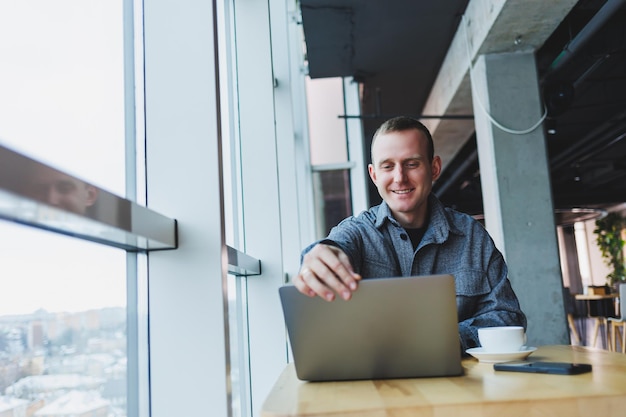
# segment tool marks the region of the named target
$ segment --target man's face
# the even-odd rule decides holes
[[[31,197],[39,201],[77,213],[81,214],[85,213],[86,209],[94,204],[97,196],[97,189],[94,187],[60,172],[50,169],[38,168],[33,174],[30,179],[28,191]]]
[[[377,136],[372,149],[372,163],[368,168],[370,176],[383,200],[388,204],[394,217],[405,227],[422,227],[427,213],[427,200],[432,188],[432,182],[438,178],[441,170],[441,162],[439,157],[435,157],[431,163],[428,159],[428,147],[427,140],[423,133],[415,129],[387,133]]]

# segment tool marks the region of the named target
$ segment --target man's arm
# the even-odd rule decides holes
[[[513,290],[507,276],[508,270],[505,263],[500,254],[494,253],[485,277],[489,283],[490,291],[484,294],[476,294],[460,302],[473,305],[473,312],[469,317],[459,322],[459,329],[463,351],[469,348],[480,346],[478,338],[478,328],[484,327],[518,325],[526,328],[527,323],[525,314],[521,310],[518,299]],[[467,306],[461,305],[459,309],[464,310]]]
[[[302,293],[312,297],[319,296],[328,301],[334,300],[336,294],[346,300],[350,299],[352,292],[356,290],[358,285],[357,283],[361,278],[360,274],[355,273],[348,257],[342,250],[337,247],[322,243],[319,243],[310,250],[303,257],[300,271],[293,281],[297,289]]]

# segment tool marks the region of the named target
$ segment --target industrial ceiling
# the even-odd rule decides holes
[[[499,1],[472,0],[481,6],[493,3],[507,3],[508,17],[500,17],[500,33],[494,35],[493,44],[512,45],[518,41],[532,43],[547,116],[543,124],[549,160],[554,205],[557,210],[578,207],[610,207],[626,201],[626,41],[626,0],[564,0],[560,1],[518,0]],[[482,214],[482,194],[471,107],[463,114],[425,114],[424,109],[443,62],[470,2],[463,0],[418,1],[414,0],[300,0],[310,78],[352,77],[362,85],[362,120],[366,138],[370,138],[380,123],[389,117],[400,115],[438,117],[445,121],[445,127],[434,131],[435,144],[446,141],[443,175],[434,185],[434,192],[448,205],[471,214]],[[380,200],[373,187],[370,191],[371,205]]]

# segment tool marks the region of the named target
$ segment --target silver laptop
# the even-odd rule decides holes
[[[359,287],[350,300],[346,301],[338,297],[332,302],[325,301],[318,297],[311,298],[299,293],[292,284],[281,287],[279,292],[297,376],[302,381],[327,381],[447,376],[462,375],[460,339],[458,329],[456,299],[454,279],[451,274],[413,277],[366,279],[359,283]]]

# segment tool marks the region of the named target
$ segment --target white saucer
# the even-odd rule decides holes
[[[467,349],[466,352],[479,360],[479,362],[490,363],[498,363],[514,361],[518,360],[522,360],[526,358],[533,352],[538,348],[534,347],[528,347],[524,346],[521,350],[513,352],[493,353],[495,352],[485,352],[482,347]]]

